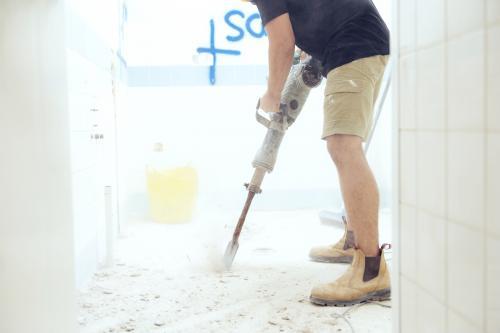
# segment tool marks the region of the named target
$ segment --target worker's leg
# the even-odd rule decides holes
[[[391,293],[390,278],[383,252],[384,246],[379,248],[378,243],[377,219],[378,213],[378,193],[376,183],[365,158],[361,144],[362,139],[354,135],[335,134],[326,138],[328,149],[337,168],[339,175],[341,187],[350,226],[354,232],[356,247],[353,251],[353,257],[351,267],[341,276],[331,283],[317,285],[312,289],[310,299],[313,304],[340,306],[352,305],[368,301],[377,301],[389,299]]]
[[[379,253],[378,234],[378,218],[379,196],[376,182],[364,154],[362,146],[362,139],[354,135],[348,135],[336,134],[326,138],[328,150],[332,159],[336,165],[339,176],[342,193],[348,219],[348,230],[354,231],[356,246],[362,250],[368,256],[375,256]]]
[[[348,219],[354,219],[354,223],[363,220],[370,224],[370,228],[361,230],[358,237],[360,246],[370,248],[372,253],[377,239],[377,218],[376,214],[378,195],[375,182],[362,151],[362,140],[368,137],[372,125],[373,109],[380,87],[387,57],[377,56],[358,60],[332,70],[328,75],[325,91],[324,112],[324,126],[322,138],[327,140],[330,153],[336,164],[340,177]],[[352,261],[355,246],[353,229],[357,228],[348,221],[344,235],[338,242],[332,245],[313,247],[309,254],[311,260],[320,262],[341,263],[348,263]],[[369,235],[373,235],[373,244],[369,245]],[[366,191],[359,193],[360,188]]]
[[[384,246],[378,247],[378,210],[379,200],[377,186],[363,151],[362,143],[367,137],[372,126],[373,107],[383,74],[387,58],[378,56],[358,60],[335,69],[328,74],[325,91],[324,112],[325,116],[323,137],[327,142],[328,150],[336,166],[339,176],[342,193],[347,213],[348,224],[346,234],[352,229],[355,243],[350,250],[352,254],[352,263],[350,268],[336,280],[330,283],[315,286],[311,292],[311,302],[322,305],[346,306],[372,300],[383,300],[390,297],[390,279],[383,253]],[[338,256],[338,247],[334,247],[333,255]],[[347,244],[347,237],[343,243]]]

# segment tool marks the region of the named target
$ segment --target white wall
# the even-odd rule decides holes
[[[0,331],[7,333],[70,333],[76,330],[74,283],[73,237],[71,199],[68,118],[66,102],[64,1],[34,0],[30,1],[2,0],[0,6],[0,203]]]
[[[164,74],[149,76],[149,86],[130,87],[126,108],[120,110],[118,115],[119,137],[120,192],[122,212],[125,220],[147,217],[147,202],[145,173],[154,142],[164,142],[168,153],[181,154],[183,160],[191,161],[200,174],[200,209],[214,208],[239,209],[244,198],[243,183],[248,181],[253,171],[251,162],[265,135],[265,129],[255,121],[254,110],[257,99],[265,91],[267,56],[267,38],[255,39],[245,32],[245,38],[239,42],[228,42],[225,36],[236,34],[224,21],[224,14],[233,9],[241,10],[247,18],[258,11],[255,6],[244,2],[219,0],[208,3],[201,1],[191,1],[173,4],[157,0],[141,1],[130,0],[129,5],[129,21],[127,29],[127,60],[130,66],[166,66],[161,68],[151,67],[151,71],[157,71]],[[341,205],[340,194],[336,171],[327,153],[324,142],[320,140],[322,121],[323,85],[313,91],[300,117],[287,134],[281,149],[276,169],[264,182],[264,194],[255,201],[254,208],[270,209],[333,208]],[[369,156],[381,189],[383,207],[389,207],[391,187],[391,105],[384,110]],[[241,57],[218,55],[218,79],[222,82],[236,82],[246,79],[237,76],[253,74],[244,69],[250,67],[261,75],[257,84],[208,84],[206,65],[211,63],[211,57],[195,56],[197,47],[209,45],[209,19],[214,19],[216,30],[216,47],[241,51]],[[178,85],[171,79],[166,87],[151,77],[171,77],[170,71],[176,71],[182,80],[198,69],[201,73],[201,81],[196,75],[190,84]],[[377,2],[382,13],[390,24],[390,1],[381,0]],[[245,20],[235,16],[232,20],[243,28]],[[224,77],[224,68],[233,68],[235,72]]]
[[[399,165],[400,203],[399,226],[401,294],[401,332],[500,332],[500,291],[498,284],[500,269],[500,212],[498,208],[500,199],[500,115],[500,0],[459,1],[455,0],[400,0],[399,5],[399,111]]]

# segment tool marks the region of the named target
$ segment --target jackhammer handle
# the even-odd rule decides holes
[[[284,115],[288,116],[287,111],[287,105],[283,103],[280,103],[279,110],[281,111],[278,113],[282,113]],[[260,98],[259,98],[256,107],[257,112],[260,108]]]
[[[267,128],[270,128],[277,129],[273,127],[276,126],[272,119],[273,118],[269,119],[264,116],[259,112],[260,108],[260,98],[259,98],[257,103],[256,110],[256,120]],[[278,128],[278,130],[285,132],[288,126],[288,112],[287,105],[283,103],[280,103],[279,108],[280,112],[276,112],[281,116],[282,122],[282,128]],[[266,112],[271,118],[273,113],[268,113]]]

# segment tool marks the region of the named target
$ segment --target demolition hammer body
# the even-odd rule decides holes
[[[245,184],[248,191],[247,198],[233,235],[232,239],[227,246],[224,256],[224,264],[228,270],[231,266],[239,246],[238,240],[249,209],[255,194],[261,193],[261,185],[266,174],[273,171],[277,158],[280,146],[286,131],[295,121],[301,112],[304,105],[312,88],[316,87],[320,84],[322,79],[320,62],[310,57],[308,59],[301,61],[296,57],[296,62],[291,69],[281,96],[280,112],[268,115],[269,119],[259,111],[259,104],[257,105],[256,116],[257,121],[268,128],[265,138],[252,163],[254,170],[253,176],[250,183]]]

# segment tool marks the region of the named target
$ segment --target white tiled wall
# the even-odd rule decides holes
[[[499,131],[500,129],[500,106],[500,95],[498,92],[498,82],[500,82],[500,66],[498,66],[498,62],[493,59],[500,59],[500,43],[497,42],[500,40],[500,25],[497,24],[488,29],[487,41],[488,45],[487,56],[489,60],[487,63],[486,72],[488,73],[487,78],[487,102],[488,110],[487,114],[488,120],[487,127],[490,129]],[[500,21],[500,13],[497,19]],[[500,11],[500,3],[498,5]]]
[[[416,332],[421,333],[438,333],[445,332],[446,322],[446,309],[443,303],[439,301],[426,291],[420,288],[416,288],[417,310],[415,313],[417,323]]]
[[[399,186],[399,277],[399,332],[500,332],[500,194],[500,60],[500,0],[397,0],[399,33],[397,39],[398,75],[397,98],[399,126],[399,169],[397,182]]]
[[[412,93],[416,98],[415,102],[417,107],[416,114],[417,124],[419,128],[426,129],[443,129],[445,124],[444,104],[446,99],[446,95],[444,82],[445,70],[445,50],[444,45],[440,44],[436,46],[419,50],[416,54],[416,59],[417,63],[416,68],[417,75],[416,76],[417,87],[416,88],[416,94]]]
[[[406,333],[417,333],[417,319],[418,319],[416,315],[417,311],[417,286],[413,282],[409,280],[404,277],[401,277],[400,284],[400,293],[401,301],[400,318],[401,326],[399,331],[402,331]]]
[[[498,332],[498,328],[500,327],[500,316],[498,315],[500,312],[500,299],[498,296],[500,293],[500,285],[498,282],[498,277],[500,274],[500,262],[498,259],[498,254],[500,250],[500,239],[493,237],[488,237],[487,242],[487,276],[488,293],[486,295],[487,312],[485,314],[489,319],[487,323],[488,332]]]
[[[486,184],[487,190],[487,210],[486,214],[488,230],[493,234],[500,235],[500,223],[497,222],[500,220],[500,206],[498,198],[500,198],[500,173],[497,171],[500,170],[500,133],[489,133],[488,138],[487,165],[488,174],[487,177],[488,180]]]
[[[449,40],[447,44],[448,48],[447,70],[448,74],[447,80],[448,106],[448,130],[472,130],[479,131],[483,129],[485,116],[484,109],[484,64],[485,60],[484,43],[484,30],[478,30],[457,37]]]
[[[111,42],[103,40],[102,36],[110,35],[113,24],[103,27],[98,25],[87,15],[94,4],[69,1],[66,8],[66,46],[68,105],[68,110],[70,121],[71,164],[73,193],[73,214],[75,261],[75,281],[78,288],[83,287],[100,265],[105,262],[105,257],[111,249],[106,248],[105,209],[104,187],[109,185],[116,192],[116,176],[111,172],[115,169],[114,132],[113,117],[114,119],[113,94],[111,65],[113,61],[113,54],[111,50]],[[106,6],[102,10],[106,17],[114,17],[114,13]],[[116,212],[113,208],[114,224],[116,225]],[[116,198],[115,192],[111,197]],[[108,5],[114,1],[107,1]]]

